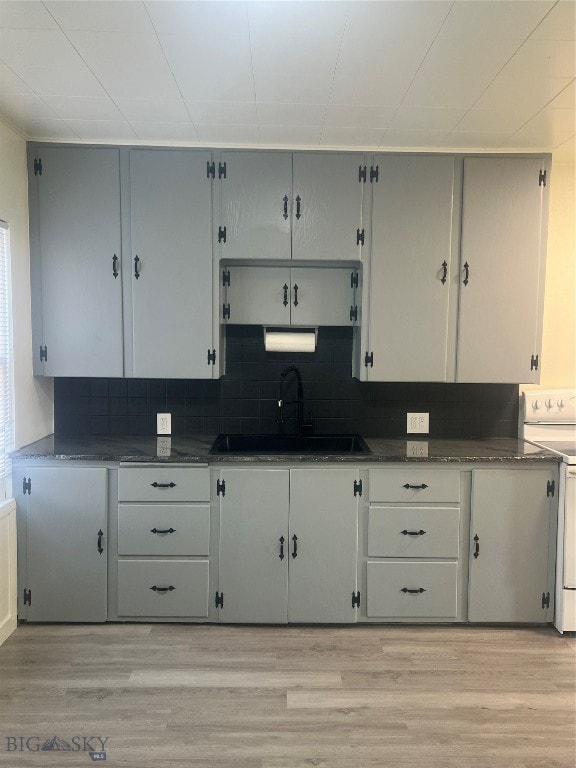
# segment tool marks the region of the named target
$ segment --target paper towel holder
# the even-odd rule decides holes
[[[298,328],[287,326],[288,327],[275,326],[273,327],[263,326],[264,347],[266,352],[300,352],[311,353],[316,352],[318,332],[318,327],[302,327]]]

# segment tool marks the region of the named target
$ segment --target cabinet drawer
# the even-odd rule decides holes
[[[457,614],[457,563],[433,562],[367,562],[367,617],[404,618],[455,618]]]
[[[118,562],[118,616],[164,617],[208,617],[208,592],[209,564],[208,560],[196,561],[162,561],[133,560]]]
[[[369,483],[369,501],[418,503],[423,502],[460,502],[460,472],[453,470],[429,470],[419,469],[399,469],[390,470],[382,469],[370,470]]]
[[[413,558],[428,557],[459,558],[459,534],[460,508],[420,507],[385,507],[371,506],[369,510],[368,537],[368,555],[378,557],[408,557]]]
[[[121,467],[118,472],[118,495],[119,501],[150,501],[154,502],[177,501],[210,501],[210,477],[208,468],[172,467],[156,466],[139,468]]]
[[[205,556],[209,554],[210,514],[210,505],[156,504],[143,505],[137,504],[118,504],[118,554],[125,555]]]

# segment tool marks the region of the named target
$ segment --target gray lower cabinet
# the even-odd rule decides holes
[[[210,473],[207,467],[159,465],[155,466],[121,466],[118,472],[117,569],[114,577],[116,581],[116,619],[158,620],[165,619],[202,621],[210,618],[210,530]]]
[[[119,377],[123,375],[120,174],[119,149],[113,148],[43,146],[30,159],[31,165],[36,164],[36,173],[31,169],[29,186],[31,266],[33,284],[34,372],[48,376],[93,376]]]
[[[341,326],[352,325],[358,315],[353,310],[357,302],[353,277],[357,271],[350,268],[333,267],[237,266],[228,264],[224,269],[227,285],[223,307],[223,319],[229,324],[255,324],[271,326],[318,326],[322,325]]]
[[[215,347],[212,330],[212,184],[206,172],[212,153],[190,150],[137,150],[130,151],[131,232],[132,258],[132,332],[133,350],[131,375],[140,377],[211,379],[217,367],[209,363],[208,353]]]
[[[23,539],[24,558],[20,570],[20,617],[32,622],[104,622],[107,618],[107,574],[108,540],[107,515],[108,494],[107,469],[82,467],[44,467],[30,466],[18,472],[19,492],[17,498],[19,510],[19,534]]]
[[[354,495],[354,483],[359,477],[356,469],[227,469],[221,471],[218,483],[221,490],[219,576],[220,621],[273,623],[296,622],[354,622],[357,614],[353,602],[356,590],[357,552],[357,499]]]
[[[547,622],[553,618],[555,511],[557,507],[557,472],[554,468],[523,470],[499,469],[495,470],[481,469],[472,471],[472,512],[470,533],[469,620],[473,622]]]
[[[457,356],[457,382],[510,382],[535,383],[539,382],[543,307],[548,189],[545,179],[546,158],[464,158],[460,291]]]

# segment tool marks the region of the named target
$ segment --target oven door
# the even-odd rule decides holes
[[[576,589],[576,466],[569,464],[566,468],[565,501],[564,506],[564,560],[563,587],[570,589]]]

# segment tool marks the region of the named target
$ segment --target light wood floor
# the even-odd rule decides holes
[[[62,768],[93,765],[87,752],[7,752],[7,736],[71,739],[75,736],[107,736],[107,766],[218,768],[454,768],[574,768],[576,720],[575,689],[576,640],[558,635],[552,628],[405,627],[242,627],[198,625],[22,625],[0,649],[0,766]]]

